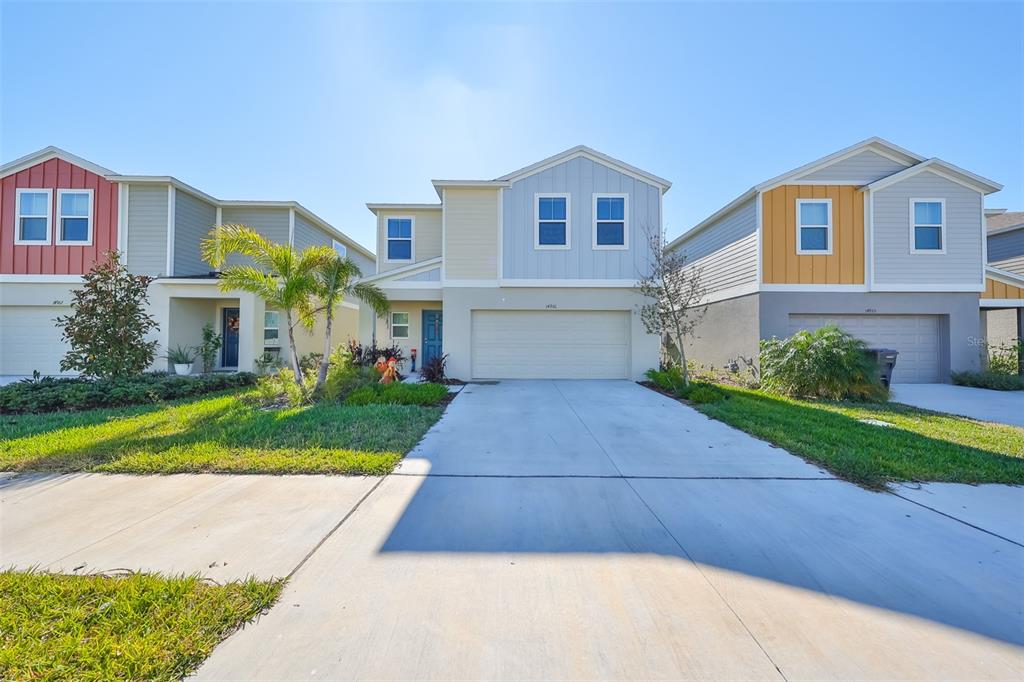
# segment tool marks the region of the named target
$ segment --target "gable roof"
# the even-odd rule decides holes
[[[986,210],[986,221],[987,231],[989,235],[998,234],[1024,228],[1024,211],[1007,211],[1001,208],[998,213],[990,214]]]
[[[542,171],[550,167],[578,157],[583,157],[609,167],[658,187],[665,193],[671,186],[671,182],[590,148],[584,145],[578,145],[555,155],[495,179],[496,182],[513,182],[522,178]]]
[[[55,146],[48,146],[42,149],[9,162],[0,166],[0,178],[8,176],[30,167],[54,158],[58,158],[72,164],[86,169],[96,174],[105,176],[114,175],[114,171],[98,165]]]
[[[1002,185],[937,158],[931,158],[916,165],[878,180],[863,187],[862,189],[875,190],[884,188],[925,171],[929,171],[965,186],[976,190],[984,194],[992,193],[1002,189]]]
[[[386,271],[373,274],[362,278],[361,281],[366,282],[379,282],[394,279],[398,279],[434,269],[440,266],[443,259],[441,255],[427,260],[420,261],[394,268]]]
[[[925,160],[925,158],[885,140],[879,137],[871,137],[862,141],[775,177],[755,186],[756,190],[765,191],[814,172],[821,170],[865,151],[871,151],[891,159],[905,166],[912,166]]]

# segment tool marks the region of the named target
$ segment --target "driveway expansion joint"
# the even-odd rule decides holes
[[[979,531],[1022,548],[1024,548],[1024,543],[1019,542],[1001,535],[942,511],[912,499],[903,496],[896,492],[890,490],[889,493],[900,499],[926,509],[942,516]]]

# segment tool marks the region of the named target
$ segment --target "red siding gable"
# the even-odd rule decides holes
[[[78,275],[87,272],[95,261],[106,251],[117,250],[117,204],[118,186],[97,174],[58,158],[54,158],[3,178],[0,182],[0,274]],[[90,246],[56,245],[58,231],[56,202],[58,189],[93,189],[93,240]],[[31,245],[16,245],[16,190],[21,188],[38,189],[52,189],[51,212],[52,227],[49,244]]]

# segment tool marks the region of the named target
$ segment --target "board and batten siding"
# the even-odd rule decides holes
[[[691,239],[676,248],[684,255],[687,269],[699,268],[701,282],[708,296],[739,286],[757,282],[757,235],[756,196],[748,200],[706,227]]]
[[[214,269],[202,259],[200,242],[207,237],[216,223],[216,206],[180,190],[175,194],[174,261],[174,276],[204,275]]]
[[[986,280],[986,289],[980,296],[984,299],[1024,299],[1024,288],[1008,284],[989,277]]]
[[[437,267],[415,274],[395,279],[396,282],[440,282],[440,267]]]
[[[254,229],[269,240],[281,244],[287,244],[289,239],[289,208],[233,207],[222,207],[222,224],[241,224]],[[237,254],[229,254],[226,260],[226,266],[251,264],[251,259]]]
[[[583,157],[578,157],[520,179],[504,190],[503,211],[502,278],[507,279],[604,279],[637,280],[650,270],[650,233],[661,234],[660,188]],[[628,227],[629,231],[628,250],[597,250],[593,248],[593,197],[594,193],[625,193],[629,195]],[[571,248],[563,250],[535,250],[535,197],[536,193],[569,193],[570,197]]]
[[[873,211],[873,278],[875,284],[952,285],[982,285],[982,194],[927,170],[872,193]],[[945,198],[945,253],[911,253],[911,227],[910,198]]]
[[[795,178],[803,182],[837,183],[842,182],[852,182],[862,184],[867,184],[901,171],[908,167],[908,164],[901,163],[870,150],[865,150],[848,158],[830,165],[822,169]]]
[[[987,251],[989,264],[995,267],[1018,274],[1024,275],[1024,228],[988,237]]]
[[[848,185],[784,185],[762,193],[762,277],[765,284],[864,284],[865,266],[864,199],[857,187]],[[832,253],[828,255],[797,254],[796,215],[797,198],[832,199]]]
[[[404,210],[400,209],[379,212],[377,218],[377,273],[381,273],[416,262],[433,259],[442,255],[442,210],[438,208],[430,210]],[[413,261],[387,262],[387,244],[386,231],[388,217],[410,217],[414,218],[413,233]]]
[[[498,276],[498,223],[499,189],[461,189],[447,188],[445,192],[444,224],[445,254],[444,266],[446,280],[495,280]]]
[[[166,276],[167,262],[168,192],[168,185],[132,184],[128,188],[127,231],[127,267],[132,273],[152,276]]]

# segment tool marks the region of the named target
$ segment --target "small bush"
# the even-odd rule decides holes
[[[972,387],[1006,391],[1024,390],[1024,376],[1013,374],[1005,374],[988,371],[986,372],[957,372],[952,374],[952,380],[954,384]]]
[[[437,383],[444,383],[446,379],[445,371],[448,354],[441,354],[433,357],[422,365],[421,372],[422,377],[426,382]]]
[[[850,399],[857,400],[885,400],[888,393],[881,381],[876,361],[866,352],[866,343],[829,324],[813,332],[801,331],[786,339],[773,338],[761,341],[761,385],[767,391],[794,397],[819,398],[834,400]]]
[[[1024,341],[999,345],[988,345],[988,372],[995,374],[1010,375],[1017,375],[1019,368],[1019,358],[1024,357]]]
[[[714,386],[702,384],[692,384],[686,399],[691,402],[700,404],[707,403],[713,403],[721,401],[728,397],[723,391]]]
[[[390,358],[394,358],[401,369],[406,359],[400,346],[394,344],[388,347],[380,347],[375,344],[365,345],[353,340],[348,343],[347,350],[350,364],[361,366],[374,366],[378,359],[382,358],[386,361]]]
[[[249,373],[212,374],[193,377],[151,373],[128,378],[90,380],[82,378],[45,378],[38,380],[28,380],[0,387],[0,413],[38,413],[65,410],[78,410],[152,403],[195,396],[217,391],[254,385],[257,376]]]
[[[392,404],[415,405],[428,406],[437,404],[447,397],[448,391],[447,386],[431,383],[425,383],[407,384],[403,383],[381,384],[377,383],[360,387],[349,394],[345,401],[345,405]]]
[[[645,374],[651,382],[663,391],[676,395],[684,388],[681,371],[678,365],[674,365],[663,369],[649,369]]]

